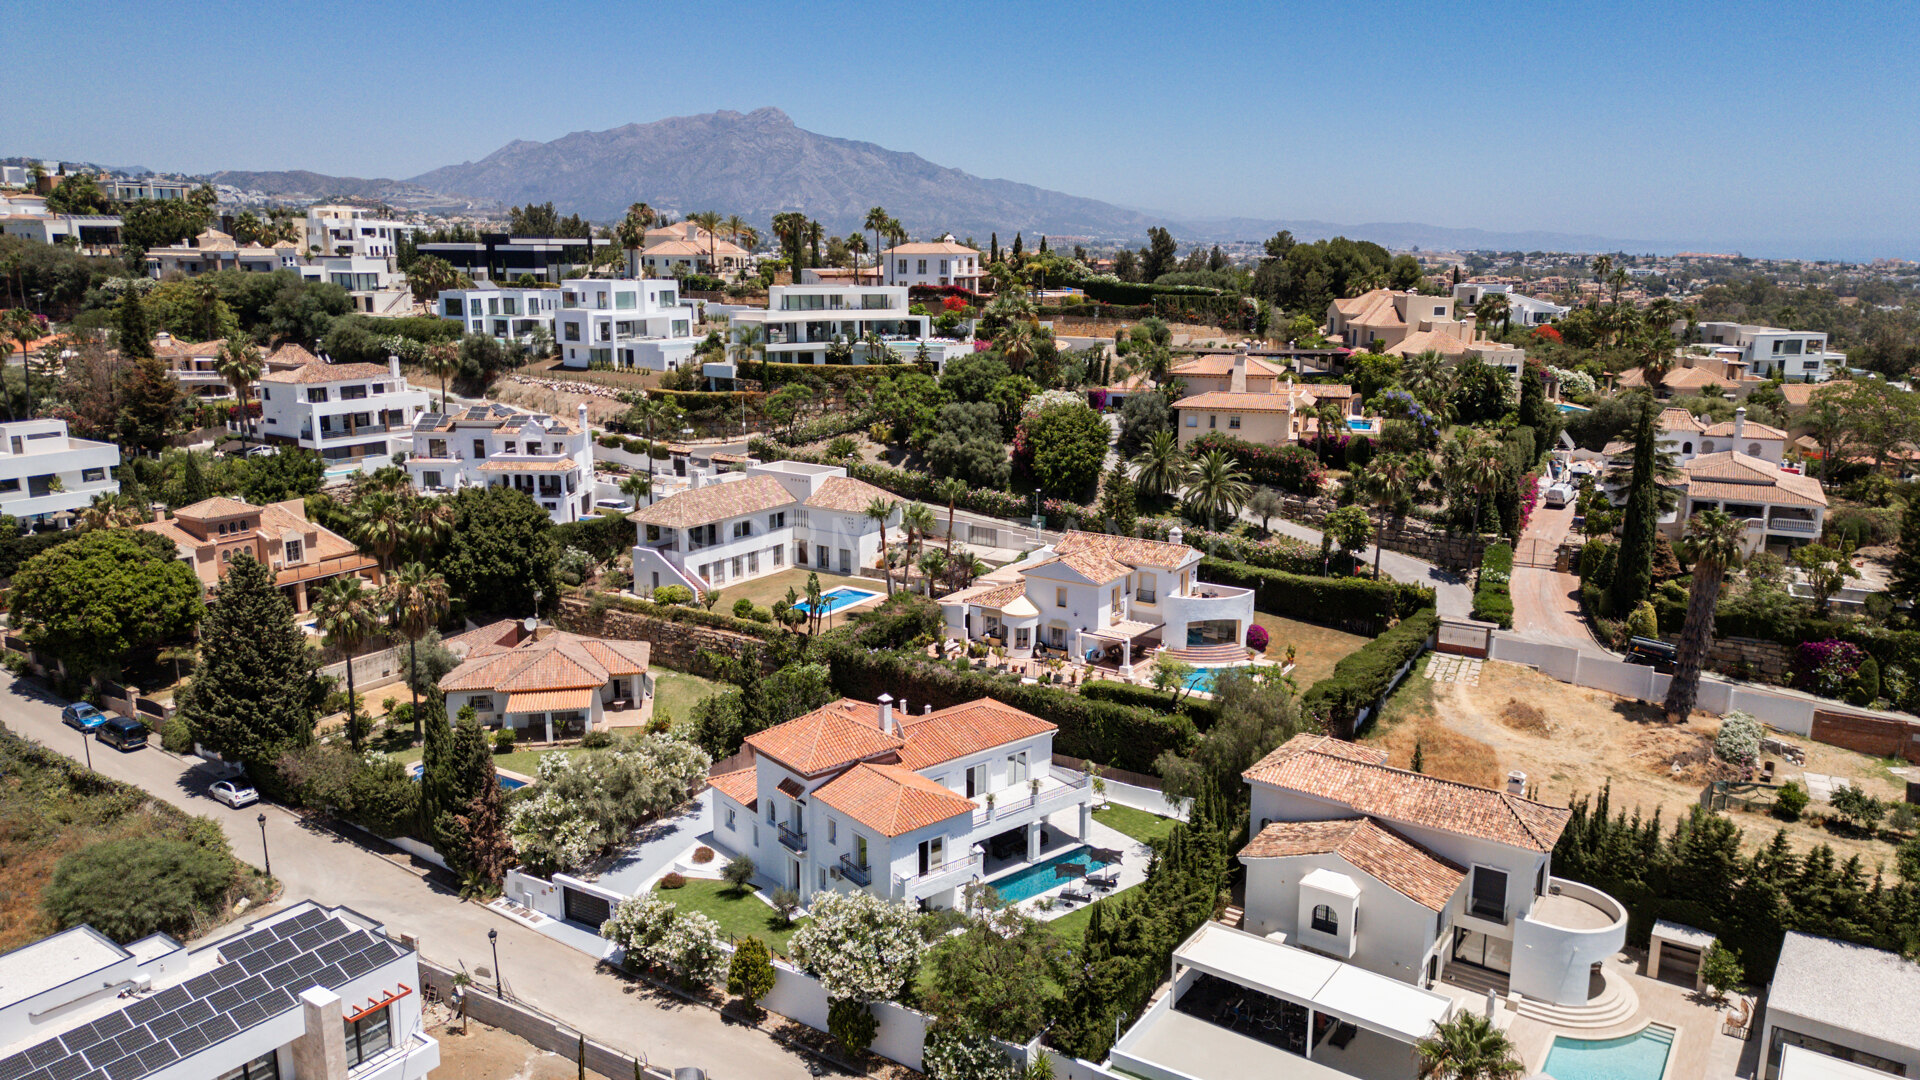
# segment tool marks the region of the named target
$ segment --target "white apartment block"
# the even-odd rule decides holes
[[[382,925],[345,907],[325,908],[304,900],[192,951],[164,933],[119,946],[89,926],[79,926],[0,955],[0,1076],[41,1080],[57,1077],[138,1080],[410,1080],[428,1075],[440,1063],[439,1045],[423,1026],[424,989],[416,951],[392,940]]]
[[[554,316],[554,336],[562,350],[562,366],[584,370],[595,363],[657,371],[675,370],[690,360],[698,341],[693,335],[695,316],[692,306],[680,303],[678,282],[658,279],[572,279],[561,284],[559,307]]]
[[[461,324],[465,333],[490,336],[503,341],[529,342],[536,329],[543,329],[553,337],[555,317],[561,300],[561,290],[553,288],[508,287],[445,290],[438,297],[434,310],[440,317]]]
[[[1846,366],[1846,354],[1829,350],[1827,333],[1785,329],[1728,322],[1704,322],[1696,325],[1700,342],[1720,347],[1714,351],[1734,352],[1747,362],[1749,372],[1758,377],[1810,382],[1824,381]]]
[[[362,207],[343,205],[317,205],[308,207],[305,222],[306,249],[326,255],[358,255],[390,261],[396,256],[399,237],[423,229],[419,224],[377,217],[376,211]]]
[[[883,490],[847,476],[844,467],[781,461],[747,466],[743,473],[724,473],[627,515],[639,528],[632,554],[635,592],[645,597],[660,585],[684,585],[698,593],[796,566],[851,575],[878,562],[881,525],[864,513],[875,498],[897,502]],[[899,513],[897,507],[886,527],[897,528]]]
[[[1462,307],[1471,308],[1488,294],[1502,294],[1507,297],[1511,323],[1516,326],[1535,327],[1549,324],[1569,313],[1572,308],[1514,292],[1511,285],[1503,283],[1468,282],[1452,285],[1454,300]]]
[[[978,291],[983,275],[978,251],[955,241],[950,236],[934,242],[909,243],[898,245],[883,252],[880,261],[886,284],[896,286],[956,286]]]
[[[122,219],[114,215],[78,215],[16,212],[0,216],[0,234],[19,237],[41,244],[65,243],[70,241],[89,253],[100,253],[119,244]]]
[[[411,450],[405,466],[415,489],[428,494],[451,493],[467,487],[510,486],[525,493],[549,513],[556,524],[593,516],[595,498],[592,439],[584,403],[573,420],[541,414],[520,412],[491,403],[448,414],[426,413],[413,426]]]
[[[399,360],[391,357],[388,364],[331,364],[322,359],[262,375],[257,390],[261,407],[260,432],[268,442],[296,445],[316,452],[331,466],[372,470],[391,463],[391,434],[408,434],[429,403],[428,393],[411,387],[400,373]]]
[[[171,181],[152,178],[136,178],[132,179],[110,179],[102,181],[99,186],[108,197],[117,201],[135,201],[144,199],[159,201],[175,201],[187,199],[200,185],[184,181]]]
[[[731,316],[730,339],[739,342],[747,327],[758,327],[768,362],[826,364],[827,347],[838,340],[852,344],[854,364],[877,362],[866,339],[873,333],[903,362],[914,363],[923,344],[937,370],[948,360],[972,351],[972,343],[933,337],[929,316],[910,314],[907,286],[837,285],[772,285],[767,308],[735,311]],[[732,376],[731,359],[727,365],[708,365],[706,374]]]
[[[119,448],[114,444],[70,437],[66,421],[57,419],[34,419],[0,424],[0,514],[11,515],[25,524],[45,522],[50,515],[87,507],[95,496],[120,491],[112,472],[120,463]]]

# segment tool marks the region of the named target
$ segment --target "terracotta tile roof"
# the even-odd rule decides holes
[[[1023,581],[995,587],[990,587],[985,591],[972,598],[967,602],[989,609],[998,609],[1025,595],[1026,585]]]
[[[1462,356],[1470,352],[1476,343],[1467,341],[1451,333],[1439,330],[1417,330],[1407,334],[1401,341],[1384,349],[1386,355],[1408,356],[1431,350],[1445,356]]]
[[[1658,427],[1664,431],[1682,431],[1699,433],[1705,430],[1700,421],[1685,409],[1673,407],[1662,410],[1658,418]]]
[[[595,689],[589,687],[510,693],[505,704],[505,713],[540,713],[557,711],[590,710]]]
[[[263,508],[240,500],[224,497],[213,497],[175,510],[175,517],[195,521],[214,520],[260,512]]]
[[[882,254],[889,255],[955,254],[958,255],[979,255],[978,250],[953,241],[937,241],[935,242],[913,242],[901,244],[885,250]]]
[[[151,345],[157,357],[179,357],[210,358],[217,357],[226,343],[226,338],[196,343],[187,343],[170,336],[156,338]]]
[[[515,693],[583,688],[592,689],[605,685],[612,678],[646,672],[650,657],[650,642],[606,640],[557,631],[538,638],[531,638],[505,651],[487,650],[480,655],[469,654],[469,658],[442,678],[439,684],[442,690],[494,690]]]
[[[1130,566],[1148,566],[1158,568],[1175,568],[1197,557],[1201,553],[1187,545],[1139,538],[1075,530],[1066,533],[1052,546],[1055,552],[1089,551],[1099,553]]]
[[[1365,817],[1327,821],[1277,822],[1268,825],[1239,852],[1239,859],[1284,858],[1317,854],[1336,854],[1358,869],[1433,911],[1443,911],[1465,879],[1464,868],[1423,848],[1416,843]]]
[[[579,466],[575,460],[551,461],[523,461],[491,459],[480,466],[480,471],[497,472],[562,472],[571,471]]]
[[[277,347],[265,356],[264,363],[270,368],[291,368],[304,366],[320,362],[318,357],[302,346],[292,343],[286,343]]]
[[[798,782],[790,777],[783,777],[776,785],[776,790],[792,799],[799,799],[805,795],[805,788]]]
[[[1794,407],[1805,407],[1809,405],[1816,394],[1835,388],[1837,384],[1829,383],[1787,383],[1782,385],[1780,389],[1788,405]]]
[[[278,384],[319,384],[349,380],[392,377],[390,369],[386,365],[363,363],[328,363],[316,360],[296,367],[272,371],[261,376],[260,382]]]
[[[1570,811],[1509,794],[1389,767],[1375,754],[1356,754],[1328,736],[1296,735],[1243,772],[1243,778],[1345,804],[1357,813],[1393,822],[1433,828],[1536,851],[1550,851],[1570,817]]]
[[[1236,353],[1201,355],[1176,365],[1170,369],[1170,375],[1177,377],[1229,377],[1233,371]],[[1258,357],[1248,356],[1246,369],[1249,376],[1286,377],[1288,369]]]
[[[964,814],[971,816],[975,809],[974,802],[902,766],[861,763],[814,791],[815,797],[823,804],[845,813],[853,820],[890,838]]]
[[[1173,403],[1174,410],[1214,410],[1226,412],[1279,412],[1311,410],[1315,403],[1312,395],[1298,390],[1291,393],[1271,393],[1211,391],[1186,397]]]
[[[837,476],[827,478],[820,486],[803,504],[809,507],[849,513],[862,513],[875,498],[892,505],[900,501],[890,493],[871,484],[848,477]]]
[[[1770,461],[1735,451],[1724,451],[1695,457],[1681,466],[1690,500],[1724,501],[1813,507],[1829,505],[1821,483],[1813,477],[1784,471]]]
[[[920,769],[1056,730],[1056,725],[991,698],[982,699],[920,716],[903,718],[905,745],[900,754],[901,764],[912,769]]]
[[[1394,327],[1407,325],[1393,301],[1398,294],[1392,290],[1382,288],[1371,290],[1357,297],[1336,299],[1332,302],[1345,318],[1348,324],[1375,327]]]
[[[1709,385],[1717,385],[1728,388],[1756,386],[1765,381],[1749,374],[1736,379],[1717,374],[1703,367],[1689,368],[1679,368],[1669,372],[1662,381],[1662,385],[1669,390],[1697,390]],[[1649,385],[1643,369],[1636,367],[1622,372],[1618,380],[1620,387],[1635,387]]]
[[[1749,419],[1737,437],[1745,439],[1760,439],[1786,441],[1788,435],[1784,431]],[[1704,428],[1704,434],[1708,436],[1734,438],[1737,425],[1732,421],[1723,421]]]
[[[903,749],[905,740],[879,730],[878,705],[844,699],[749,736],[745,744],[802,775],[816,775],[858,761]]]
[[[1080,550],[1060,555],[1046,565],[1057,563],[1066,566],[1096,584],[1104,584],[1130,574],[1130,568],[1109,556],[1095,551]]]
[[[675,494],[629,514],[627,518],[638,523],[680,528],[716,522],[792,504],[794,497],[773,476],[757,475],[705,486]]]
[[[463,658],[476,658],[497,653],[511,648],[518,643],[522,630],[520,620],[503,619],[444,639],[442,644]]]
[[[757,783],[756,770],[750,766],[746,768],[708,777],[708,785],[731,799],[741,804],[750,811],[755,811],[757,802]]]

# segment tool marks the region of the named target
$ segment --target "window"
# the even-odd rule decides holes
[[[1444,317],[1447,313],[1447,308],[1443,305],[1436,304],[1433,308],[1433,316],[1437,318]]]
[[[1136,601],[1143,604],[1153,604],[1157,603],[1156,580],[1150,576],[1142,574],[1136,593]]]
[[[1027,753],[1024,751],[1007,756],[1007,781],[1010,786],[1026,783],[1028,776]]]
[[[772,565],[778,567],[784,565],[784,547],[780,546],[776,546],[768,549],[771,557],[771,561]]]
[[[785,512],[770,514],[768,517],[768,526],[769,530],[781,528],[785,526],[786,522],[786,516]]]
[[[104,481],[106,477],[104,467],[85,468],[82,472],[82,482],[95,482]]]
[[[1067,589],[1064,587],[1056,587],[1056,608],[1065,608],[1067,605]]]
[[[751,535],[751,523],[748,519],[733,523],[732,535],[735,539]]]
[[[270,388],[264,387],[260,387],[258,391],[259,395],[262,400],[271,400]]]
[[[635,292],[627,291],[621,291],[615,294],[615,307],[619,309],[632,309],[637,307],[638,297]]]
[[[580,327],[578,323],[574,322],[568,322],[564,324],[564,340],[571,342],[577,342],[581,340],[580,335]]]
[[[829,845],[833,845],[837,844],[837,819],[829,817],[827,824],[828,841]]]
[[[749,552],[747,556],[747,573],[756,575],[759,571],[759,553],[757,552]]]
[[[441,473],[437,471],[423,471],[422,476],[422,485],[429,488],[435,488],[443,486]]]
[[[479,438],[472,439],[473,455],[476,459],[483,459],[487,457],[484,440]]]
[[[443,313],[449,317],[464,317],[464,312],[462,299],[454,297],[443,297],[444,305]]]
[[[917,273],[924,276],[927,272],[927,260],[921,259],[917,261]]]
[[[1237,415],[1229,415],[1229,430],[1238,430],[1241,426],[1241,417]]]
[[[1030,643],[1030,628],[1015,628],[1014,635],[1015,649],[1025,649],[1029,647]]]
[[[284,548],[285,562],[290,563],[299,563],[303,556],[303,546],[302,541],[295,539],[285,541]]]
[[[823,866],[818,868],[818,889],[822,891],[828,889],[828,873],[827,868]]]
[[[328,401],[328,391],[324,388],[309,389],[307,398],[310,403],[324,403]]]
[[[261,1057],[220,1074],[217,1080],[278,1080],[277,1051],[269,1051]]]
[[[359,400],[367,397],[367,388],[363,385],[341,387],[341,400]]]
[[[1217,415],[1213,414],[1209,414],[1208,419],[1208,425],[1209,429],[1217,429]]]
[[[736,579],[742,576],[743,570],[743,561],[741,557],[737,556],[732,558],[731,573],[732,577]]]
[[[391,1047],[390,1006],[383,1007],[344,1023],[347,1064],[349,1068],[357,1067]]]
[[[494,711],[494,703],[491,695],[475,695],[468,700],[478,713],[490,713]]]
[[[1198,426],[1198,415],[1193,413],[1189,413],[1185,415],[1185,427],[1194,428]]]
[[[768,823],[772,824],[777,823],[776,809],[770,798],[766,810],[766,815]]]
[[[729,831],[737,831],[737,816],[735,808],[729,806],[726,810],[726,826]]]
[[[1314,906],[1311,916],[1311,928],[1316,932],[1331,935],[1337,935],[1339,931],[1337,916],[1329,905],[1322,904]]]

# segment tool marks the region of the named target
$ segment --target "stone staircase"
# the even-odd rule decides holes
[[[1185,648],[1162,647],[1159,652],[1197,666],[1214,666],[1245,663],[1248,657],[1247,648],[1242,645],[1229,643],[1220,645]]]
[[[1524,997],[1517,1000],[1517,1010],[1520,1015],[1563,1029],[1595,1031],[1619,1026],[1633,1017],[1640,1010],[1637,994],[1625,979],[1613,971],[1603,970],[1604,987],[1601,993],[1581,1006],[1563,1006]]]

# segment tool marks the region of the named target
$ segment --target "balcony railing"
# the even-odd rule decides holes
[[[785,823],[775,823],[780,841],[786,848],[796,853],[804,853],[807,849],[807,834],[803,831],[791,827]]]
[[[1078,774],[1053,786],[1043,786],[1036,795],[1030,787],[1010,788],[994,793],[995,799],[993,805],[976,810],[973,816],[973,826],[979,827],[1012,814],[1036,808],[1047,809],[1078,800],[1074,797],[1089,788],[1090,780],[1085,774]]]
[[[850,854],[842,854],[839,861],[842,874],[850,880],[863,887],[871,885],[872,874],[870,865],[862,865],[854,863]]]
[[[1471,896],[1468,906],[1468,913],[1474,917],[1501,924],[1508,923],[1507,908],[1504,902]]]
[[[903,876],[896,875],[896,883],[900,892],[910,892],[919,886],[954,873],[977,870],[982,864],[983,857],[976,852],[959,859],[950,860],[923,873]]]
[[[1766,523],[1766,530],[1776,532],[1785,532],[1809,535],[1814,535],[1818,533],[1819,529],[1815,522],[1809,519],[1789,518],[1780,517],[1772,519]]]

